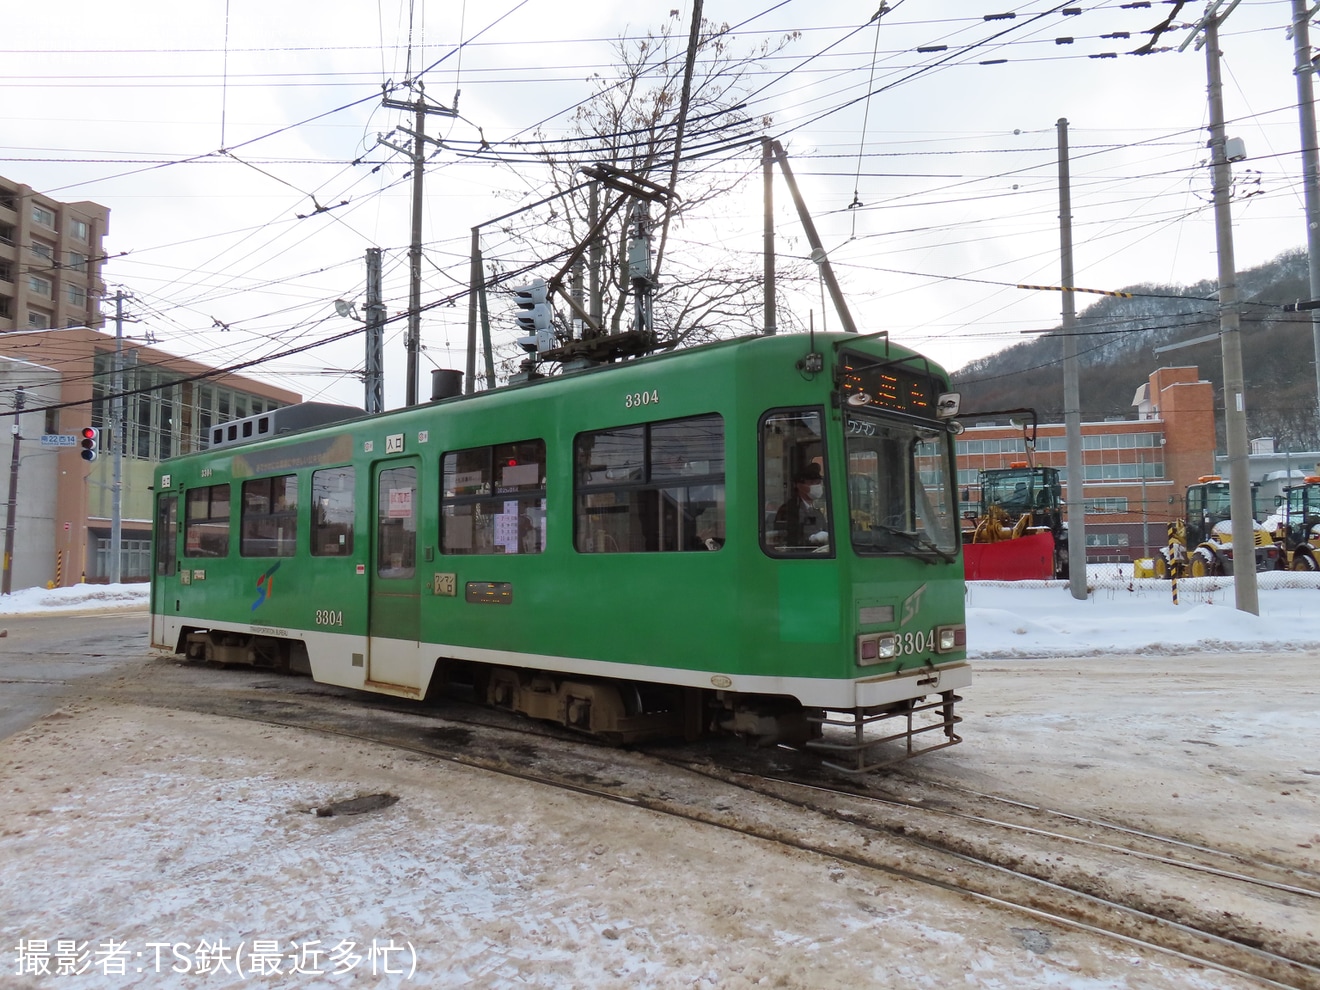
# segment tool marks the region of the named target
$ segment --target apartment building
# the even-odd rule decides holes
[[[108,230],[109,209],[92,202],[62,203],[0,176],[0,331],[98,325],[99,301],[104,290],[100,275],[105,259],[103,242]]]
[[[92,202],[61,203],[0,176],[0,421],[12,426],[1,590],[107,580],[112,571],[111,542],[116,489],[121,523],[120,574],[124,582],[148,579],[152,510],[150,484],[156,462],[206,446],[211,425],[298,402],[300,395],[172,355],[133,338],[104,333],[102,271],[109,210]],[[83,428],[96,429],[95,459],[84,459],[80,443]]]

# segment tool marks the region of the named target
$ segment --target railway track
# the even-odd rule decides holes
[[[813,759],[787,750],[753,751],[734,746],[702,745],[640,751],[609,748],[550,726],[455,702],[427,708],[317,685],[307,680],[201,670],[225,683],[198,692],[190,678],[148,677],[119,682],[110,693],[121,700],[194,711],[349,737],[626,804],[724,829],[883,874],[937,887],[1017,912],[1046,939],[1051,928],[1080,931],[1175,955],[1184,960],[1273,986],[1320,990],[1320,955],[1315,934],[1320,923],[1320,876],[1282,864],[1114,823],[1103,822],[906,775],[830,776]]]

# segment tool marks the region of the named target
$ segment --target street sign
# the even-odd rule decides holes
[[[77,447],[80,440],[79,435],[47,434],[41,435],[41,447]]]

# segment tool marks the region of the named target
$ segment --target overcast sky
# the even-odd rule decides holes
[[[549,138],[563,134],[594,73],[611,75],[613,39],[669,28],[686,37],[691,2],[564,4],[558,0],[424,3],[401,2],[202,0],[185,6],[153,0],[114,4],[61,0],[11,6],[0,47],[0,174],[64,201],[91,200],[111,208],[107,282],[134,295],[127,335],[216,365],[245,361],[352,330],[333,310],[336,296],[363,301],[365,248],[383,247],[388,312],[406,309],[410,186],[402,157],[376,141],[406,117],[381,105],[381,85],[420,76],[432,101],[459,112],[427,125],[449,142],[426,167],[424,305],[458,297],[425,313],[422,368],[464,366],[469,229],[546,193],[526,163],[474,161],[461,153],[484,138],[504,158],[539,125]],[[966,0],[891,0],[877,23],[874,5],[834,0],[707,0],[705,17],[731,26],[730,44],[747,48],[797,32],[752,78],[748,110],[784,143],[862,331],[882,330],[953,368],[1058,323],[1060,293],[1017,290],[1016,284],[1059,284],[1057,120],[1069,120],[1076,285],[1110,290],[1136,283],[1188,283],[1216,276],[1207,155],[1206,54],[1180,45],[1204,6],[1189,2],[1149,55],[1132,55],[1179,4]],[[1244,139],[1249,157],[1236,166],[1235,245],[1239,271],[1306,245],[1290,0],[1243,0],[1221,30],[1228,134]],[[355,337],[249,371],[317,399],[361,403],[361,340]],[[677,233],[669,251],[757,252],[760,240],[760,190],[756,179],[708,218],[719,234]],[[386,406],[403,403],[402,322],[386,339]],[[782,184],[776,194],[780,252],[807,253]],[[488,258],[511,268],[527,260],[495,230],[482,242]],[[515,337],[509,301],[491,300],[497,338]],[[797,301],[818,328],[839,325],[815,295]],[[755,176],[757,150],[749,148],[740,165]]]

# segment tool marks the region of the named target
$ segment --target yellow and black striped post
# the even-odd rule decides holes
[[[54,588],[62,587],[62,573],[63,551],[57,551],[57,563],[54,581]]]
[[[1184,549],[1179,538],[1179,525],[1177,521],[1171,521],[1167,527],[1167,556],[1172,595],[1172,601],[1174,605],[1179,604],[1178,591],[1178,578],[1183,566],[1184,559],[1183,557]]]

